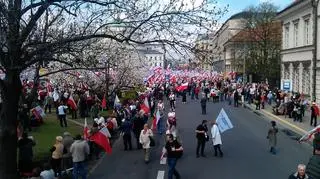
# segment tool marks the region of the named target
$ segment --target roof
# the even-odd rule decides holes
[[[293,2],[288,6],[282,10],[277,13],[277,15],[281,14],[291,8],[299,4],[305,0],[296,0]]]
[[[232,15],[227,21],[229,20],[238,19],[244,18],[245,19],[253,13],[246,11],[242,11],[242,12]]]
[[[160,52],[155,50],[149,49],[140,49],[139,52],[145,54],[164,54]]]

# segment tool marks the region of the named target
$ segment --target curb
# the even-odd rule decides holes
[[[69,121],[79,126],[84,127],[84,124],[75,120],[71,119],[67,119],[67,121]]]
[[[294,132],[301,136],[305,135],[308,131],[305,130],[283,119],[267,111],[263,110],[255,110],[251,105],[247,104],[245,104],[246,108],[248,108],[255,113],[261,116],[263,116],[269,119],[274,120],[275,120],[280,123],[287,128],[291,129]]]

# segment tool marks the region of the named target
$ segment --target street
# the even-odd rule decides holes
[[[290,174],[296,170],[296,166],[300,163],[306,164],[312,152],[311,146],[307,144],[300,144],[280,130],[284,128],[279,125],[278,146],[278,155],[273,155],[269,153],[268,142],[266,138],[269,125],[269,120],[257,115],[252,111],[241,107],[237,108],[230,106],[225,102],[217,103],[207,102],[207,115],[201,115],[201,110],[199,102],[188,99],[187,104],[182,104],[178,98],[176,111],[178,128],[184,150],[184,156],[178,161],[177,168],[181,175],[182,179],[210,179],[214,178],[225,179],[232,179],[236,178],[243,179],[278,179],[287,178]],[[96,179],[163,179],[162,175],[164,170],[164,178],[167,178],[167,165],[160,164],[160,156],[164,140],[163,136],[157,135],[157,145],[153,149],[151,155],[151,163],[145,164],[143,160],[143,151],[136,150],[135,141],[133,137],[134,151],[124,151],[121,138],[114,146],[112,155],[104,157],[100,164],[91,174],[89,178]],[[196,158],[196,146],[195,129],[199,123],[204,119],[209,121],[216,118],[221,108],[224,108],[235,128],[222,133],[222,149],[224,153],[224,158],[213,157],[213,147],[210,141],[206,143],[206,148],[205,153],[207,157]]]

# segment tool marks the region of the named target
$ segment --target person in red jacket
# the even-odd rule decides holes
[[[313,125],[315,128],[317,125],[317,117],[319,114],[319,109],[315,102],[313,102],[311,108],[311,118],[310,123],[311,127]]]

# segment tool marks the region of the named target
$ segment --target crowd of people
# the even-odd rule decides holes
[[[268,105],[273,106],[275,114],[289,115],[295,121],[301,121],[305,111],[309,103],[303,94],[294,94],[290,96],[289,94],[277,89],[270,89],[268,85],[264,83],[256,84],[246,84],[238,83],[234,80],[224,79],[205,80],[199,81],[191,78],[188,84],[185,88],[181,88],[181,84],[185,83],[185,81],[181,81],[174,83],[169,82],[156,84],[146,84],[146,91],[139,93],[139,98],[126,101],[121,104],[114,104],[112,114],[108,116],[102,116],[99,112],[101,109],[101,97],[87,93],[82,93],[56,90],[51,94],[39,99],[39,103],[44,107],[45,111],[51,113],[53,107],[56,108],[57,116],[60,122],[60,127],[67,127],[68,123],[65,116],[70,113],[73,119],[76,119],[79,113],[81,118],[87,117],[94,122],[88,132],[89,137],[93,135],[103,128],[107,128],[109,139],[119,131],[123,141],[123,150],[130,151],[133,149],[132,138],[136,144],[137,149],[142,149],[145,163],[148,164],[150,160],[150,149],[155,145],[154,134],[156,132],[160,134],[165,133],[165,144],[163,152],[163,156],[167,157],[169,169],[167,178],[172,179],[174,174],[179,179],[180,175],[175,166],[178,160],[183,154],[183,149],[178,131],[177,122],[175,111],[177,98],[181,96],[182,104],[187,103],[187,96],[190,95],[191,100],[198,100],[202,110],[202,114],[206,116],[206,106],[208,102],[212,102],[216,103],[225,101],[230,105],[237,107],[246,103],[250,104],[254,103],[257,110],[263,109]],[[98,159],[103,149],[87,136],[86,141],[81,135],[77,135],[74,139],[68,132],[56,137],[56,142],[50,150],[51,154],[50,162],[45,163],[41,168],[31,168],[33,155],[32,148],[36,144],[25,131],[18,142],[19,150],[19,171],[22,173],[33,171],[34,177],[41,177],[45,179],[62,176],[63,172],[69,168],[73,168],[73,175],[76,177],[81,176],[85,179],[87,174],[86,167],[86,163],[87,155]],[[210,132],[207,126],[208,121],[204,120],[195,130],[197,140],[196,157],[205,157],[204,150],[206,142],[211,140],[214,147],[215,156],[223,157],[221,136],[216,123],[212,121]],[[269,141],[271,154],[276,154],[277,136],[278,130],[274,121],[272,121],[267,137]],[[24,121],[28,114],[28,105],[22,105],[20,110],[21,122],[26,132],[30,127],[30,123]],[[317,127],[317,117],[319,114],[319,110],[316,104],[313,102],[310,108],[312,113],[310,124]],[[297,177],[305,175],[302,170],[307,168],[308,174],[308,166],[299,165],[298,172],[289,177]],[[319,151],[318,145],[315,144],[313,161],[318,161]],[[150,124],[149,119],[157,115],[159,112],[159,120],[155,123]],[[166,98],[170,104],[167,110],[164,102]],[[142,106],[147,102],[148,110],[145,110]],[[319,176],[314,174],[308,175]]]

